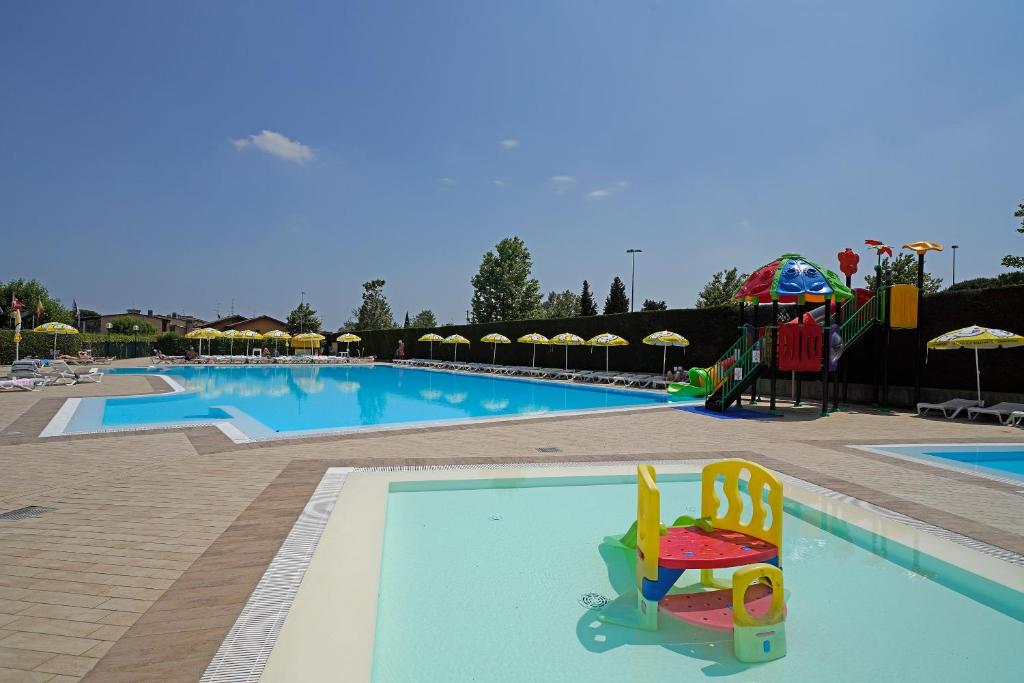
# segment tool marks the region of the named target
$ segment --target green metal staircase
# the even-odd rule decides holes
[[[763,332],[757,332],[751,328],[743,329],[740,337],[725,353],[714,366],[718,368],[718,378],[713,391],[706,396],[705,408],[719,412],[723,412],[742,395],[743,391],[755,381],[769,364],[770,332],[773,328],[768,328]]]
[[[866,333],[873,325],[882,323],[885,319],[885,311],[886,293],[883,291],[870,298],[854,311],[856,300],[846,301],[842,307],[842,312],[844,321],[840,326],[840,334],[843,345],[844,353]]]

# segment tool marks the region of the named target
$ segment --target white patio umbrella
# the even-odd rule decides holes
[[[978,350],[986,350],[1024,346],[1024,336],[1003,330],[974,325],[945,333],[927,343],[927,349],[944,350],[965,348],[974,350],[978,401],[983,406],[981,394],[980,369],[978,355]]]

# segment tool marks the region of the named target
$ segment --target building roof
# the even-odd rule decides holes
[[[237,329],[242,329],[256,321],[261,320],[267,320],[284,327],[286,323],[278,319],[268,315],[261,315],[250,317],[242,316],[238,314],[224,317],[209,323],[209,327],[220,330]]]

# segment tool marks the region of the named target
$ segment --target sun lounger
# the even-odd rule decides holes
[[[971,421],[980,415],[991,415],[996,417],[1001,424],[1010,424],[1011,415],[1015,412],[1020,411],[1024,411],[1024,404],[1020,403],[1002,402],[989,407],[976,407],[968,408],[968,416]]]
[[[978,400],[957,398],[940,403],[927,403],[923,402],[917,404],[917,415],[923,415],[933,410],[941,411],[946,419],[953,419],[963,410],[981,405]]]
[[[54,361],[49,365],[56,371],[69,374],[74,377],[77,382],[92,382],[96,383],[100,382],[104,373],[94,367],[85,372],[78,371],[68,365],[63,361]]]
[[[0,380],[0,391],[35,391],[37,386],[42,386],[43,382],[31,379],[24,378],[22,379],[6,379]]]
[[[1018,410],[1011,413],[1007,424],[1013,424],[1017,426],[1024,426],[1024,410]]]

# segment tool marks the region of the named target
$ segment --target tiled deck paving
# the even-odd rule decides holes
[[[162,391],[161,383],[139,376],[109,376],[101,384],[49,389],[34,394],[0,394],[0,512],[32,504],[53,508],[38,518],[0,522],[0,681],[76,681],[92,670],[89,681],[197,680],[325,469],[337,465],[461,463],[512,461],[671,459],[741,454],[783,471],[1019,553],[1024,553],[1024,495],[1017,487],[847,448],[846,444],[934,441],[1024,441],[1021,429],[854,411],[814,420],[814,408],[772,421],[718,420],[670,408],[597,416],[406,431],[236,447],[214,428],[39,440],[36,435],[65,397]],[[538,453],[541,447],[558,447],[559,453]]]

